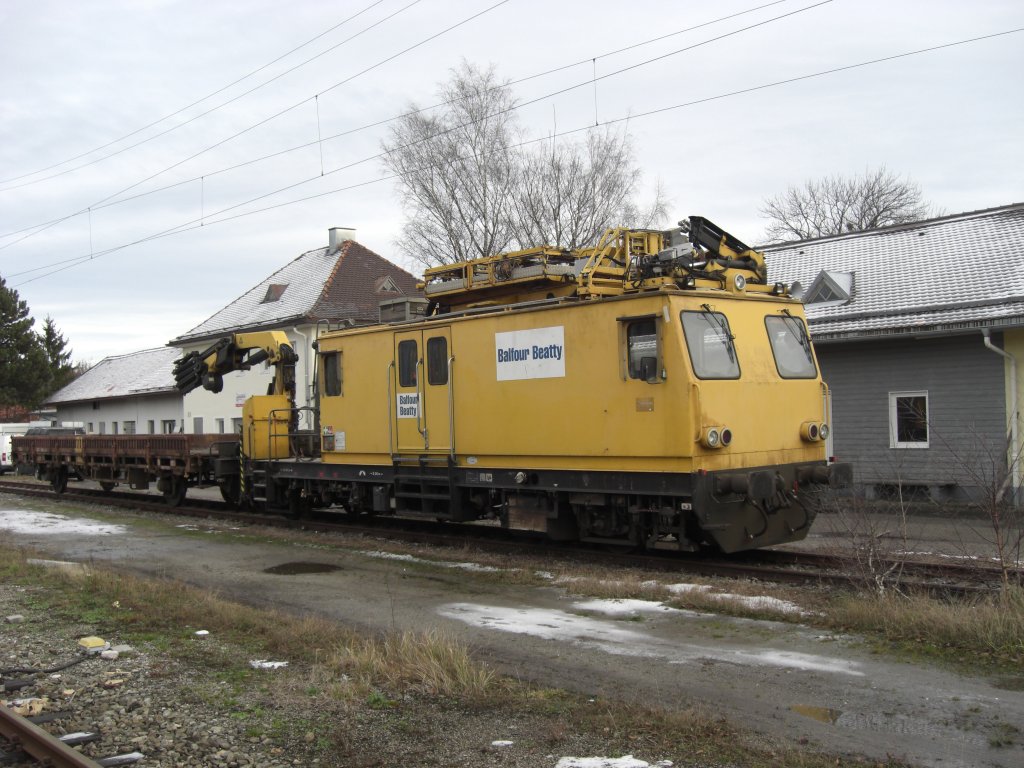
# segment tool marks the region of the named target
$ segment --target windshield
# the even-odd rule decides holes
[[[765,322],[778,373],[783,378],[813,378],[818,375],[808,335],[802,319],[786,314],[781,316],[766,316]]]
[[[705,305],[704,311],[683,311],[681,317],[689,355],[696,377],[703,379],[734,379],[740,377],[740,370],[735,348],[727,319],[724,314],[712,311]]]

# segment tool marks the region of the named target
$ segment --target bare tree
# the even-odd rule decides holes
[[[863,176],[845,177],[836,175],[806,182],[801,186],[790,187],[783,193],[767,199],[759,212],[769,220],[765,235],[771,240],[807,239],[921,220],[932,214],[930,206],[923,202],[921,189],[916,183],[898,176],[883,166],[873,171],[865,171]]]
[[[484,71],[464,62],[440,91],[444,106],[434,117],[414,109],[398,121],[384,145],[384,165],[396,175],[408,217],[399,246],[406,256],[427,266],[455,262],[543,244],[573,248],[593,244],[608,226],[655,226],[665,215],[667,207],[660,184],[652,202],[642,209],[635,201],[641,176],[635,166],[631,142],[627,131],[593,129],[582,143],[567,143],[554,140],[530,147],[522,146],[514,97],[508,84],[498,81],[493,68]]]
[[[406,256],[427,266],[477,258],[506,250],[513,239],[509,210],[518,174],[514,148],[519,135],[512,110],[516,101],[506,84],[498,83],[493,67],[483,72],[465,61],[439,93],[447,107],[431,117],[414,107],[392,127],[389,141],[384,141],[384,165],[399,177],[399,186],[408,217],[399,246]]]
[[[522,155],[519,191],[515,198],[513,210],[516,239],[521,248],[544,244],[575,248],[593,244],[608,227],[617,226],[645,228],[657,225],[667,214],[667,205],[660,183],[651,203],[642,211],[635,202],[640,176],[635,167],[630,137],[626,131],[609,129],[602,131],[594,129],[581,144],[558,143],[554,140]]]

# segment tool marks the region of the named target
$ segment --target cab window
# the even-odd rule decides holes
[[[627,325],[626,330],[628,365],[628,374],[629,378],[652,381],[657,379],[658,357],[658,343],[656,323],[653,318],[631,322]]]
[[[688,352],[695,375],[701,379],[735,379],[740,377],[740,367],[728,320],[724,314],[712,311],[706,304],[704,311],[682,311],[681,318]]]
[[[326,353],[322,357],[322,363],[324,382],[324,395],[328,397],[338,396],[342,395],[342,351]]]
[[[417,379],[418,346],[416,340],[405,340],[398,343],[398,371],[399,385],[402,387],[413,387],[417,385]]]
[[[781,378],[816,378],[817,371],[806,327],[800,318],[788,315],[766,316],[765,323],[777,370]]]

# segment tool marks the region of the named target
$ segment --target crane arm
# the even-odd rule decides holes
[[[280,331],[259,331],[248,333],[240,333],[221,338],[202,352],[191,352],[176,360],[173,369],[176,387],[185,394],[201,386],[213,392],[220,392],[223,387],[223,375],[232,371],[248,370],[254,365],[265,362],[275,367],[275,377],[268,394],[286,394],[294,404],[295,384],[295,365],[298,358],[286,335]]]

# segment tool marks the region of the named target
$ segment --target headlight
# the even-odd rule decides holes
[[[819,428],[819,434],[821,440],[827,440],[830,433],[830,429],[828,424],[822,423]]]
[[[821,434],[819,424],[815,422],[808,421],[801,424],[800,433],[802,439],[809,442],[815,442],[821,440]]]
[[[731,442],[733,436],[731,430],[725,427],[716,426],[705,428],[702,434],[700,442],[706,447],[714,449],[722,448],[728,446]]]

